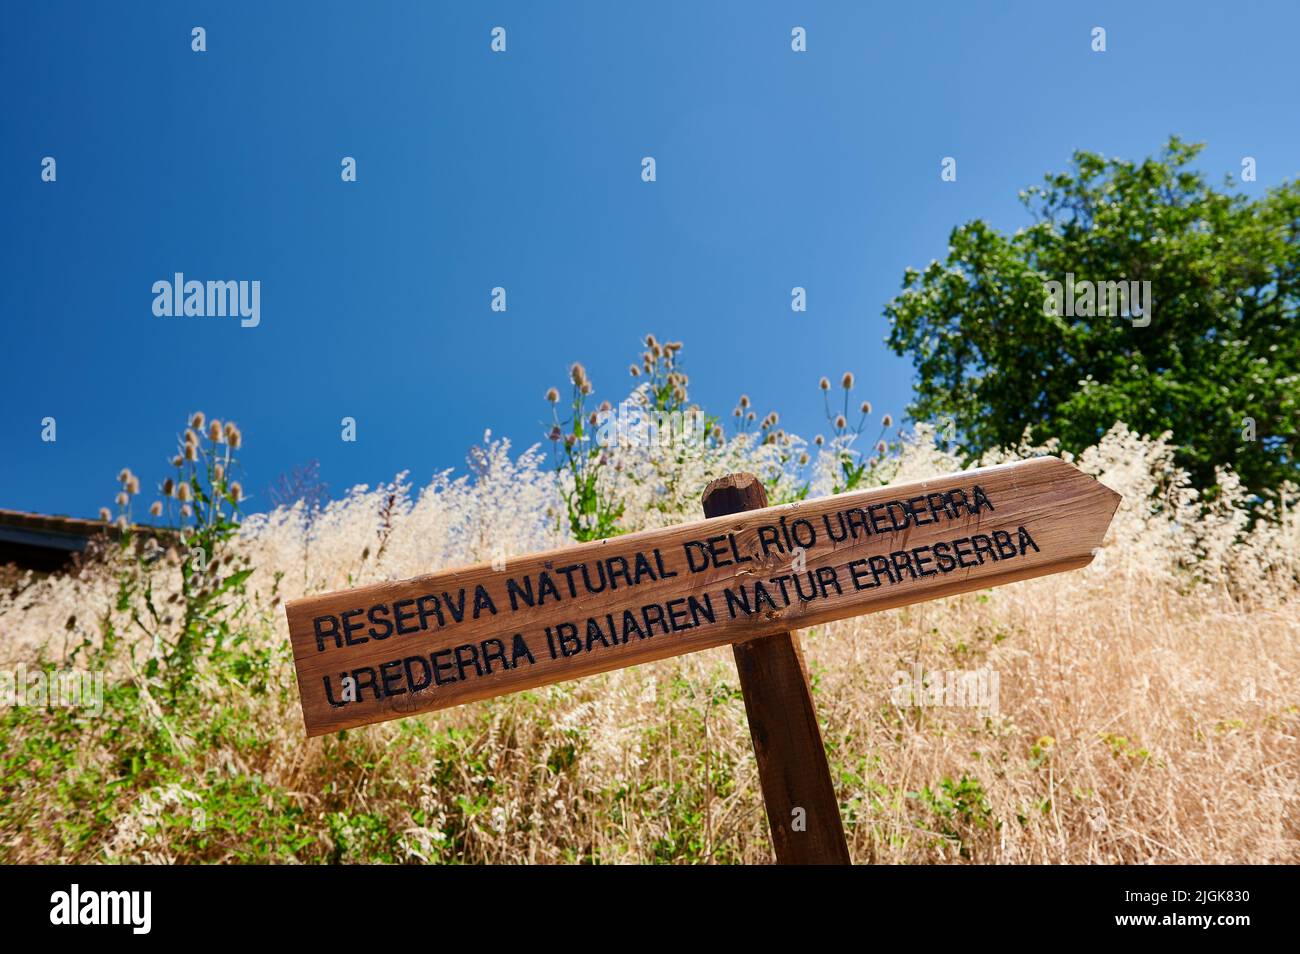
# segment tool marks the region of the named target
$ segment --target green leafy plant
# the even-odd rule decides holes
[[[916,371],[916,393],[909,413],[918,420],[952,420],[971,459],[995,447],[1015,447],[1027,432],[1036,443],[1058,438],[1061,449],[1075,454],[1096,443],[1117,420],[1144,434],[1172,433],[1179,461],[1201,489],[1217,485],[1217,469],[1230,464],[1248,488],[1261,494],[1300,480],[1295,434],[1300,433],[1300,337],[1294,330],[1300,303],[1300,183],[1288,182],[1257,197],[1217,190],[1189,166],[1203,147],[1172,136],[1161,155],[1136,162],[1076,151],[1071,171],[1046,176],[1044,184],[1020,193],[1034,221],[1009,236],[978,219],[952,230],[946,260],[904,272],[902,292],[883,309],[891,325],[888,343],[899,355],[910,354]],[[1088,306],[1085,316],[1063,317],[1047,307],[1046,283],[1069,277],[1096,282],[1149,282],[1151,308],[1145,326]]]

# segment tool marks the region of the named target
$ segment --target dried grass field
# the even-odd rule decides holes
[[[137,545],[103,547],[74,573],[43,578],[11,574],[0,597],[0,667],[90,668],[106,672],[102,711],[15,706],[0,715],[0,862],[137,862],[766,863],[771,857],[754,759],[730,651],[725,648],[305,741],[282,606],[286,599],[565,543],[574,536],[562,515],[584,473],[551,468],[539,452],[518,453],[490,437],[470,454],[471,473],[358,489],[315,510],[301,503],[202,527],[215,558],[202,574],[186,571],[176,550],[142,556]],[[1174,466],[1169,445],[1118,426],[1074,463],[1125,496],[1100,557],[1087,569],[858,618],[800,633],[852,854],[857,863],[1294,863],[1300,859],[1300,614],[1296,610],[1300,536],[1291,487],[1253,513],[1227,473],[1214,501],[1200,500]],[[696,517],[699,492],[711,476],[742,469],[762,474],[775,500],[794,490],[790,461],[809,453],[812,496],[835,491],[836,452],[741,434],[711,442],[706,453],[671,455],[635,445],[613,451],[601,493],[616,501],[621,529],[642,529]],[[960,470],[923,428],[871,465],[870,479],[883,484]],[[209,438],[200,426],[179,466],[199,471],[191,515],[229,493],[230,434]],[[948,672],[995,674],[995,695],[978,705],[914,704],[899,695],[900,672],[937,686]],[[1023,446],[984,462],[1053,451]]]

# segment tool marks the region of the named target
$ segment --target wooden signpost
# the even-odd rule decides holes
[[[758,479],[742,473],[714,481],[704,493],[705,520],[514,558],[501,571],[484,564],[296,600],[286,606],[307,734],[312,736],[478,700],[725,644],[733,644],[778,862],[785,863],[847,863],[849,858],[798,642],[790,631],[847,617],[1086,566],[1099,546],[1121,498],[1092,478],[1057,458],[1045,457],[906,484],[769,507]]]

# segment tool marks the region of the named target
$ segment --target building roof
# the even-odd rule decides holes
[[[51,572],[64,568],[75,554],[84,551],[91,538],[104,533],[111,539],[121,538],[122,528],[96,520],[31,513],[0,508],[0,565],[13,563],[24,569]],[[168,531],[143,525],[133,525],[133,531],[164,535]]]

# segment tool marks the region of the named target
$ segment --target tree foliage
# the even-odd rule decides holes
[[[1300,420],[1300,338],[1296,325],[1300,247],[1300,185],[1291,181],[1256,197],[1208,185],[1203,174],[1188,167],[1203,147],[1172,137],[1160,155],[1137,163],[1076,151],[1071,171],[1046,176],[1044,183],[1019,195],[1034,221],[1008,237],[979,219],[953,229],[947,260],[904,272],[903,291],[884,308],[891,325],[888,343],[898,354],[910,353],[918,375],[912,417],[952,423],[972,456],[993,447],[1016,445],[1028,429],[1035,442],[1057,437],[1063,449],[1076,452],[1095,443],[1116,420],[1153,435],[1171,430],[1182,462],[1202,488],[1215,484],[1215,466],[1230,463],[1248,487],[1259,492],[1299,478],[1294,441]],[[1150,323],[1109,315],[1053,315],[1044,283],[1065,280],[1068,272],[1078,281],[1150,281]]]

